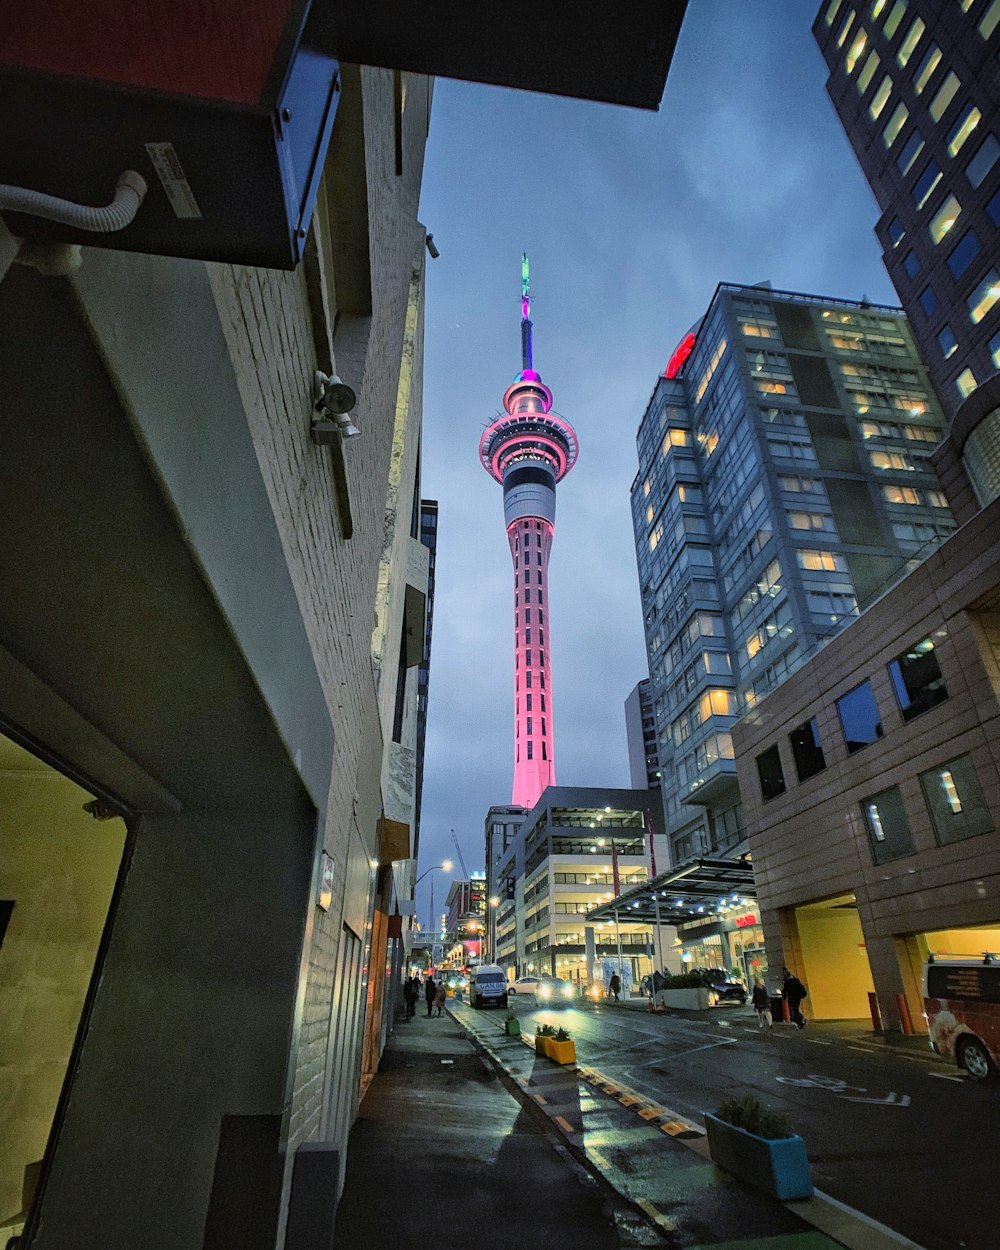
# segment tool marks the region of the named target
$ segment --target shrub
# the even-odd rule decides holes
[[[554,1036],[556,1041],[566,1041],[571,1040],[571,1035],[565,1028],[561,1027],[555,1032]]]
[[[718,1118],[759,1137],[769,1139],[778,1139],[790,1137],[793,1133],[790,1123],[783,1114],[762,1106],[758,1098],[750,1093],[742,1096],[729,1098],[722,1102],[715,1113]]]
[[[665,976],[663,980],[662,989],[672,989],[695,988],[703,986],[705,982],[699,973],[684,973],[683,974],[669,975]]]
[[[539,1024],[536,1028],[536,1035],[540,1035],[550,1037],[555,1036],[556,1029],[550,1024]]]

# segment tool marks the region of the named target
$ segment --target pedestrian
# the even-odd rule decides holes
[[[621,983],[618,973],[616,972],[612,974],[608,987],[609,995],[614,997],[616,1003],[620,1001]]]
[[[443,978],[438,984],[434,1002],[437,1016],[440,1017],[446,1000],[446,988]]]
[[[759,1028],[763,1029],[765,1022],[769,1030],[773,1028],[773,1019],[770,1004],[770,998],[763,981],[757,977],[752,993],[752,1004],[757,1013]]]
[[[415,976],[413,977],[408,977],[404,983],[403,992],[406,1009],[406,1020],[408,1021],[414,1017],[416,1002],[419,991],[419,982]]]
[[[783,969],[784,980],[782,988],[782,997],[788,1004],[790,1018],[801,1031],[806,1025],[806,1021],[801,1011],[801,1003],[807,996],[807,990],[801,981],[787,968]]]
[[[434,981],[432,976],[429,975],[424,986],[424,992],[427,1010],[427,1017],[430,1018],[432,1014],[437,992],[437,986]]]
[[[647,974],[640,980],[640,991],[643,996],[650,997],[652,992],[651,987],[651,977]]]

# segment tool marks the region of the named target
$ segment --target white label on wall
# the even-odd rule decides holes
[[[180,219],[199,219],[202,215],[172,143],[147,143],[144,145],[176,217]]]

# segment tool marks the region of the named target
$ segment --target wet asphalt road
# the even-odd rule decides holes
[[[600,1006],[536,1010],[529,1000],[515,1005],[524,1030],[529,1019],[562,1023],[576,1040],[578,1061],[594,1066],[701,1124],[701,1113],[727,1096],[753,1092],[766,1104],[785,1113],[806,1142],[816,1187],[931,1250],[1000,1250],[1000,1083],[973,1083],[949,1067],[895,1054],[854,1049],[851,1042],[776,1024],[772,1034],[759,1032],[751,1010],[728,1005],[717,1009],[710,1020],[685,1019]]]

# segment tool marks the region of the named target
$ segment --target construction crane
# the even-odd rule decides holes
[[[466,866],[460,845],[454,829],[450,829],[457,856],[463,875],[463,879],[470,880],[470,875]]]

